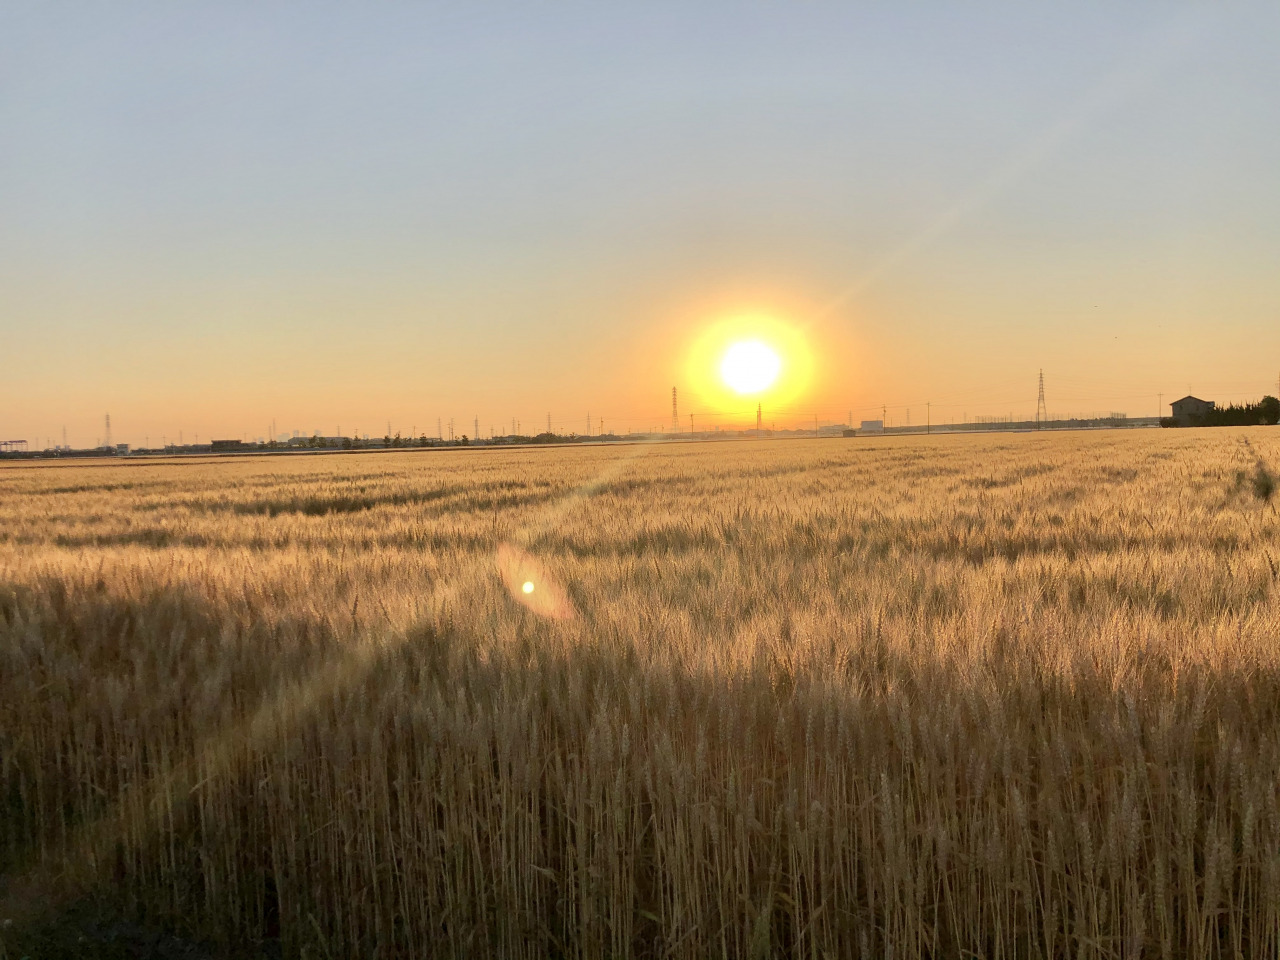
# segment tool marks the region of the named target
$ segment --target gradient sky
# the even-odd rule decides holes
[[[1033,414],[1038,369],[1044,368],[1050,414],[1120,410],[1143,416],[1188,391],[1223,401],[1275,392],[1280,363],[1280,5],[1021,5],[621,4],[541,5],[11,4],[0,6],[0,323],[5,361],[0,393],[0,437],[93,443],[109,410],[118,441],[265,435],[273,419],[281,430],[435,432],[436,417],[489,426],[584,428],[587,411],[617,431],[663,423],[698,330],[736,311],[766,312],[801,329],[820,363],[811,392],[772,416],[783,423],[872,418],[885,403],[894,422],[982,414]],[[751,411],[699,409],[693,395],[681,412],[727,424]]]

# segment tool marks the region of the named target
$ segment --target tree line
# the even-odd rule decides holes
[[[1229,426],[1274,425],[1280,422],[1280,400],[1273,396],[1267,395],[1256,403],[1234,404],[1217,407],[1206,412],[1203,416],[1192,417],[1187,425],[1194,426]],[[1161,419],[1161,427],[1175,427],[1185,425],[1172,417]]]

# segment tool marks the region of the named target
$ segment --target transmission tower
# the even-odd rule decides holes
[[[105,416],[105,430],[104,447],[112,447],[111,424],[111,419],[108,412]]]
[[[762,412],[761,405],[758,401],[757,412],[757,439],[762,435]]]
[[[679,433],[679,424],[677,408],[677,389],[674,385],[672,388],[672,433]]]
[[[551,415],[549,411],[547,414],[547,432],[548,434],[552,433]]]
[[[1043,370],[1041,368],[1039,375],[1038,396],[1035,420],[1038,428],[1043,423],[1047,422],[1047,410],[1045,398]]]
[[[479,440],[478,414],[474,419],[474,423],[473,440]]]

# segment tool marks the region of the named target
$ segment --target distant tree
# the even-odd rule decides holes
[[[384,447],[390,448],[392,444],[392,439],[389,434],[384,436]]]
[[[458,441],[459,445],[468,445],[470,441],[467,435],[463,433],[460,437]]]
[[[1192,425],[1217,426],[1241,426],[1265,424],[1272,424],[1276,422],[1274,415],[1280,405],[1275,398],[1268,396],[1258,403],[1222,406],[1209,411],[1201,422]]]

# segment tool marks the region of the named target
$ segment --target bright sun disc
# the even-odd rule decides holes
[[[752,394],[761,392],[771,386],[777,378],[782,366],[781,359],[775,351],[758,339],[733,343],[727,350],[720,365],[720,371],[723,381],[738,394]]]

